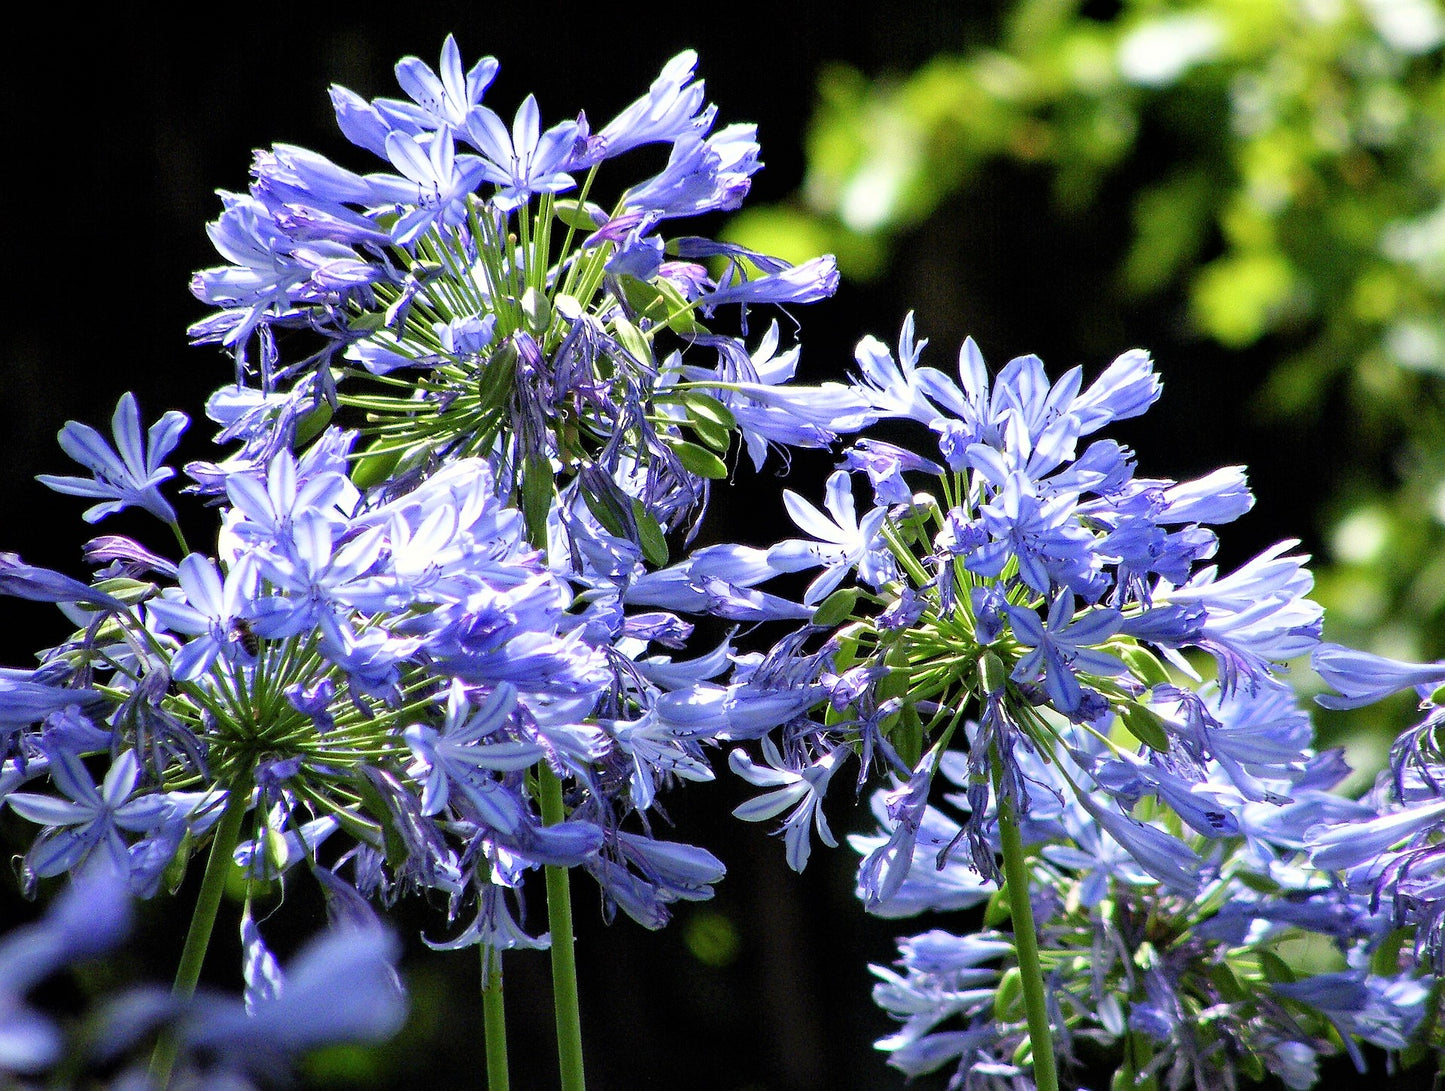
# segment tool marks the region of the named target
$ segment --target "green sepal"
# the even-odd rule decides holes
[[[263,857],[272,874],[278,875],[286,869],[289,852],[284,834],[268,826],[262,836],[263,842]]]
[[[633,514],[638,533],[638,542],[646,559],[659,569],[669,564],[670,554],[666,537],[659,523],[648,511],[640,499],[633,498],[632,503]]]
[[[1261,969],[1265,976],[1266,980],[1272,983],[1293,983],[1298,979],[1294,971],[1282,958],[1268,950],[1258,950],[1257,955]]]
[[[994,1017],[1001,1022],[1010,1022],[1016,1019],[1017,1015],[1013,1010],[1019,1007],[1022,996],[1022,972],[1018,966],[1010,966],[1001,977],[995,994],[994,1007]]]
[[[1403,1068],[1410,1068],[1437,1054],[1441,1044],[1439,1032],[1441,983],[1437,979],[1429,991],[1428,997],[1424,1005],[1424,1016],[1416,1027],[1411,1041],[1399,1054],[1400,1063]]]
[[[364,491],[388,479],[391,475],[399,461],[403,452],[400,447],[389,450],[379,449],[372,453],[364,454],[358,459],[351,472],[351,480],[358,489]]]
[[[1247,999],[1249,994],[1229,965],[1224,962],[1207,963],[1205,974],[1227,1003],[1239,1003]]]
[[[157,593],[156,584],[146,581],[141,581],[125,577],[113,577],[99,581],[94,585],[95,589],[111,596],[128,605],[134,605],[152,597]]]
[[[346,326],[347,330],[353,332],[376,332],[384,328],[385,316],[382,311],[370,311],[362,314],[353,316],[347,319]]]
[[[335,808],[328,813],[337,820],[340,827],[356,839],[372,847],[385,849],[390,860],[402,858],[392,854],[398,851],[405,854],[405,845],[395,828],[389,814],[385,809],[383,800],[368,780],[367,784],[371,789],[374,806],[382,808],[380,812],[388,816],[383,820],[370,821],[344,808]],[[359,776],[358,780],[365,779]]]
[[[579,482],[579,491],[588,509],[604,530],[615,537],[632,540],[632,529],[628,524],[627,509],[617,506],[629,499],[619,488],[610,496],[599,496],[586,486],[587,479],[585,475]],[[610,479],[604,479],[604,485],[612,485]],[[636,511],[636,507],[631,507],[632,512]]]
[[[856,588],[842,588],[833,592],[815,610],[811,620],[812,625],[828,628],[838,625],[849,618],[860,594]]]
[[[911,680],[906,651],[901,644],[895,644],[884,654],[884,664],[890,668],[889,673],[879,680],[876,690],[880,703],[893,698],[902,698],[902,706],[898,712],[884,718],[879,728],[894,746],[899,756],[912,769],[920,759],[923,751],[924,729],[915,704],[909,697]]]
[[[343,807],[334,808],[328,811],[346,831],[372,847],[383,849],[389,862],[405,859],[408,854],[406,843],[397,829],[391,811],[381,793],[363,772],[357,771],[349,779],[349,784],[356,793],[360,804],[374,819],[369,821]]]
[[[1245,1049],[1238,1057],[1238,1062],[1241,1067],[1241,1071],[1256,1083],[1265,1081],[1267,1073],[1262,1059],[1252,1051]]]
[[[177,893],[184,881],[195,845],[195,837],[187,828],[175,853],[165,867],[162,874],[162,884],[169,894],[173,895]]]
[[[1119,707],[1119,718],[1127,730],[1139,741],[1159,753],[1167,753],[1170,747],[1168,735],[1164,727],[1164,721],[1153,710],[1130,700]]]
[[[689,415],[694,419],[705,419],[713,422],[726,430],[731,431],[737,427],[736,417],[722,401],[710,395],[696,391],[688,391],[683,395],[682,400]]]
[[[1246,871],[1241,871],[1234,874],[1233,878],[1257,893],[1269,896],[1278,895],[1282,889],[1279,883],[1266,875],[1258,872]]]
[[[552,309],[548,298],[534,287],[528,287],[523,294],[521,304],[524,320],[528,331],[537,337],[542,337],[550,327],[552,318]]]
[[[999,928],[1011,919],[1012,911],[1009,899],[1005,890],[1001,887],[993,892],[986,904],[983,920],[984,928],[994,929]]]
[[[1032,1041],[1029,1035],[1025,1034],[1013,1053],[1012,1060],[1015,1066],[1022,1068],[1031,1066],[1032,1058]]]
[[[1413,928],[1397,928],[1388,933],[1371,955],[1370,966],[1373,973],[1382,976],[1392,977],[1399,974],[1401,970],[1400,956],[1406,941],[1412,936]]]
[[[1138,644],[1129,643],[1125,644],[1109,644],[1108,649],[1119,656],[1129,668],[1130,672],[1147,687],[1152,688],[1157,685],[1169,684],[1172,680],[1164,664],[1152,653]]]
[[[565,225],[574,229],[591,233],[597,230],[601,223],[606,223],[606,214],[600,207],[590,202],[584,203],[574,199],[560,199],[553,202],[553,215]]]
[[[706,334],[707,330],[697,322],[691,305],[673,285],[664,280],[644,281],[625,274],[618,278],[626,301],[633,313],[655,325],[663,325],[683,335]]]
[[[728,473],[726,465],[719,457],[701,446],[684,441],[671,441],[669,445],[684,469],[700,477],[717,480],[726,478]]]
[[[837,672],[841,673],[857,665],[860,661],[858,654],[861,634],[864,628],[863,623],[854,623],[841,630],[834,638],[837,649],[834,656],[834,664]]]
[[[328,400],[322,399],[314,406],[297,420],[294,432],[294,447],[299,448],[304,447],[323,432],[333,417],[333,408]]]
[[[519,356],[519,352],[513,338],[509,337],[498,346],[478,373],[478,398],[482,406],[488,409],[498,409],[505,405],[510,394]]]
[[[613,329],[614,335],[621,346],[639,365],[650,365],[653,359],[650,343],[638,327],[620,315],[613,320]]]
[[[1152,943],[1146,940],[1137,945],[1133,953],[1133,962],[1140,970],[1147,971],[1159,962],[1158,951]]]
[[[722,427],[715,422],[690,416],[689,425],[696,436],[708,447],[712,448],[723,455],[730,449],[732,436],[730,431]]]
[[[538,452],[529,452],[525,458],[521,486],[521,505],[530,544],[536,547],[545,547],[547,540],[547,519],[550,511],[555,485],[550,461]]]
[[[1007,672],[1003,663],[998,655],[990,651],[983,653],[978,662],[979,679],[984,695],[997,696],[1007,688]]]

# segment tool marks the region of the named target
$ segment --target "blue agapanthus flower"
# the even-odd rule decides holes
[[[138,404],[133,394],[127,393],[121,397],[112,420],[113,447],[92,427],[72,420],[60,431],[59,443],[68,455],[92,473],[90,478],[41,474],[40,481],[58,492],[103,500],[85,511],[85,521],[94,522],[129,507],[140,507],[166,523],[175,523],[176,512],[159,491],[159,486],[174,476],[174,470],[164,465],[190,420],[179,411],[168,411],[142,435]]]
[[[1252,501],[1237,468],[1185,483],[1137,477],[1132,452],[1111,440],[1090,438],[1110,423],[1144,413],[1161,392],[1148,356],[1136,350],[1120,356],[1086,387],[1078,367],[1051,382],[1037,357],[1019,357],[991,378],[973,341],[962,346],[956,379],[921,362],[927,342],[916,339],[910,316],[895,354],[871,337],[859,345],[853,391],[871,417],[903,419],[919,429],[920,451],[860,436],[828,483],[825,515],[798,494],[788,494],[788,509],[807,536],[772,547],[767,560],[780,571],[820,571],[803,600],[817,607],[814,631],[837,628],[824,654],[803,658],[807,638],[786,643],[798,679],[817,686],[865,669],[869,680],[823,717],[795,709],[781,741],[781,759],[799,766],[846,743],[907,781],[921,799],[938,762],[916,765],[929,746],[964,743],[957,729],[968,715],[981,725],[967,751],[973,809],[966,827],[972,857],[987,877],[995,874],[987,833],[987,800],[995,778],[1026,820],[1043,793],[1017,770],[1024,755],[1061,755],[1060,724],[1074,723],[1108,738],[1112,754],[1081,762],[1077,783],[1064,786],[1156,877],[1186,888],[1205,880],[1206,857],[1174,849],[1129,813],[1147,797],[1216,837],[1232,832],[1245,801],[1288,796],[1275,780],[1298,777],[1313,759],[1308,728],[1272,711],[1282,668],[1318,643],[1321,610],[1306,598],[1311,578],[1286,541],[1229,574],[1210,566],[1217,538],[1205,521],[1227,522],[1247,511]],[[1177,683],[1197,676],[1200,654],[1212,659],[1220,683],[1214,700],[1197,703]],[[865,476],[873,492],[872,507],[855,510],[851,476]],[[1203,770],[1217,767],[1229,790],[1200,794]]]

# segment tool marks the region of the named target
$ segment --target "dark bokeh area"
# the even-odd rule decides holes
[[[754,199],[778,202],[800,184],[804,130],[821,66],[842,59],[873,76],[916,67],[937,50],[985,40],[995,29],[993,5],[806,2],[756,8],[659,9],[650,15],[608,6],[433,4],[374,6],[260,4],[219,12],[121,5],[83,16],[61,5],[29,9],[35,27],[12,41],[1,75],[8,132],[4,188],[9,254],[0,367],[7,399],[0,420],[0,549],[81,576],[81,546],[96,530],[80,522],[81,501],[50,495],[33,475],[70,472],[53,436],[68,418],[104,427],[121,393],[135,390],[147,420],[172,407],[193,416],[180,458],[202,457],[210,436],[199,407],[229,373],[230,362],[213,348],[189,347],[184,330],[205,312],[186,289],[191,272],[218,262],[203,228],[220,211],[216,188],[245,189],[251,148],[294,142],[362,167],[336,129],[325,89],[334,81],[368,97],[397,94],[390,66],[408,52],[434,62],[445,34],[456,33],[466,63],[491,52],[503,66],[487,100],[505,116],[530,91],[551,120],[583,110],[602,121],[643,91],[669,56],[694,47],[722,122],[757,121],[766,167],[754,180]],[[1186,334],[1181,305],[1128,309],[1096,276],[1125,246],[1127,209],[1106,186],[1088,217],[1051,216],[1048,179],[1023,167],[999,167],[898,247],[911,258],[893,277],[799,311],[805,378],[838,376],[865,332],[893,341],[905,312],[914,308],[936,366],[949,367],[960,338],[973,333],[991,364],[1036,351],[1056,373],[1078,362],[1091,374],[1136,344],[1159,355],[1166,396],[1150,418],[1121,431],[1147,475],[1185,477],[1225,464],[1250,463],[1260,505],[1227,538],[1220,559],[1234,564],[1284,535],[1314,541],[1314,515],[1336,474],[1326,420],[1319,435],[1262,427],[1247,409],[1273,345],[1229,352]],[[801,878],[787,871],[781,843],[727,813],[745,796],[724,772],[716,784],[690,785],[665,800],[680,837],[707,845],[730,869],[713,902],[682,906],[666,932],[649,934],[625,918],[606,926],[593,885],[575,883],[584,1034],[592,1086],[773,1091],[902,1086],[871,1045],[891,1024],[869,1001],[868,962],[889,962],[897,926],[865,918],[852,895],[853,852],[819,850]],[[394,1044],[373,1052],[339,1051],[317,1059],[309,1077],[316,1086],[479,1087],[481,1042],[475,951],[429,953],[418,937],[443,938],[441,907],[401,904],[393,914],[409,946],[404,970],[413,998],[413,1022]],[[546,955],[524,951],[506,961],[514,1088],[555,1086]],[[828,458],[798,458],[785,482],[740,471],[735,488],[718,488],[706,535],[762,542],[779,527],[781,484],[817,497]],[[194,891],[191,885],[148,906],[125,970],[159,981],[169,978]],[[0,603],[0,663],[20,667],[69,628],[47,607]],[[264,926],[283,958],[322,918],[319,895],[299,882]],[[240,946],[223,916],[206,980],[234,987]],[[165,550],[164,531],[123,514],[98,529],[138,534]],[[838,791],[831,815],[838,835],[868,827],[865,807],[847,811]],[[178,505],[193,543],[212,532],[206,510]],[[29,915],[7,878],[4,920]],[[544,906],[534,897],[530,930],[544,930]],[[937,927],[967,928],[968,920],[938,918]]]

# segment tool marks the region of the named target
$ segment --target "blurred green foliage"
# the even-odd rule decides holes
[[[1069,0],[1012,0],[998,24],[996,40],[938,56],[910,75],[873,81],[851,68],[834,65],[820,79],[803,186],[787,203],[747,211],[732,223],[732,239],[799,259],[826,249],[836,253],[845,277],[867,282],[888,276],[901,239],[939,215],[969,205],[970,186],[999,162],[1046,170],[1058,210],[1086,216],[1104,186],[1129,200],[1131,235],[1116,268],[1099,270],[1106,289],[1136,308],[1164,298],[1185,297],[1191,333],[1231,350],[1265,350],[1270,369],[1254,409],[1309,426],[1332,404],[1349,424],[1329,441],[1341,444],[1350,475],[1327,503],[1328,558],[1318,559],[1319,597],[1331,611],[1328,638],[1407,658],[1445,655],[1445,110],[1445,14],[1434,0],[1125,0],[1106,9]],[[1378,740],[1408,709],[1377,714]]]

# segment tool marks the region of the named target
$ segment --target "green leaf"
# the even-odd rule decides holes
[[[854,588],[843,588],[835,591],[824,600],[815,610],[812,619],[812,624],[822,627],[830,628],[841,623],[850,617],[859,596],[858,590]]]
[[[641,500],[634,498],[631,503],[638,532],[640,546],[646,559],[658,568],[666,566],[670,560],[669,549],[665,535],[659,523],[647,510]]]
[[[1120,720],[1129,732],[1139,741],[1159,753],[1167,753],[1169,749],[1169,738],[1164,726],[1164,720],[1150,709],[1131,701],[1122,705],[1119,710]]]
[[[697,476],[717,480],[726,478],[728,473],[726,465],[719,457],[701,446],[683,441],[673,441],[669,445],[684,468]]]

